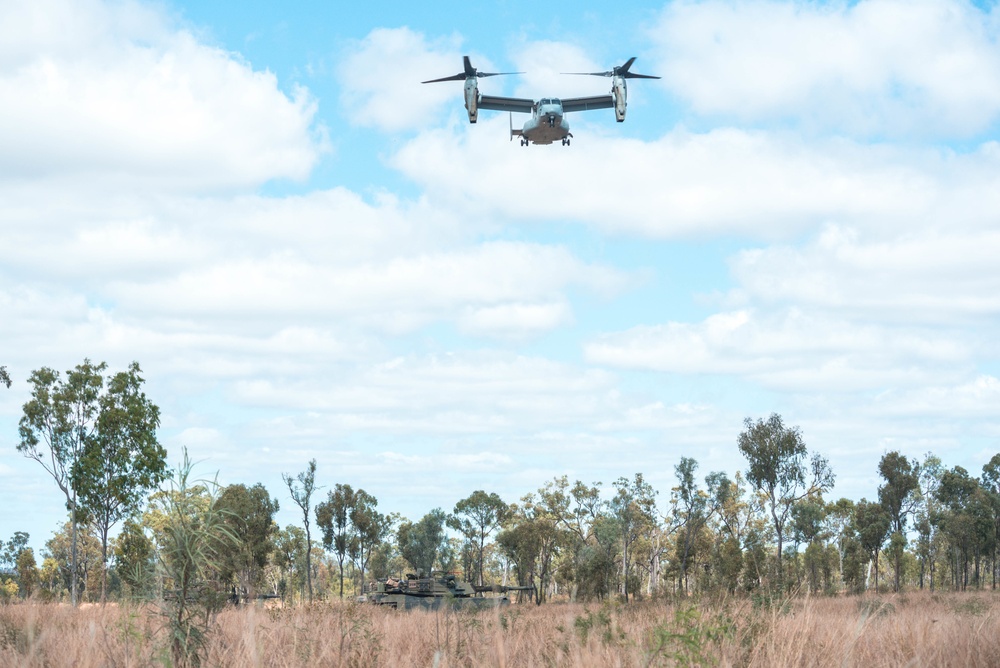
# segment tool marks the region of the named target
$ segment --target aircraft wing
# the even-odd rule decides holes
[[[614,108],[614,101],[612,95],[607,95],[576,98],[564,98],[561,100],[564,112],[572,112],[610,108]]]
[[[515,112],[530,113],[535,103],[534,100],[521,98],[500,97],[496,96],[481,95],[478,104],[479,109]]]

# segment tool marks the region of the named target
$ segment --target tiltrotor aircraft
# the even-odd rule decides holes
[[[570,74],[611,77],[612,81],[611,94],[587,97],[530,99],[481,95],[478,90],[478,78],[483,77],[521,73],[519,72],[493,73],[479,71],[472,66],[469,56],[464,56],[464,71],[452,76],[421,82],[465,81],[464,95],[470,123],[476,123],[479,109],[527,113],[532,116],[519,130],[514,128],[511,120],[510,137],[519,136],[522,147],[530,144],[551,144],[558,140],[568,146],[572,137],[565,114],[571,112],[610,108],[614,108],[617,122],[625,121],[627,102],[626,79],[634,78],[657,79],[661,77],[633,73],[629,70],[636,58],[632,57],[622,65],[605,72],[582,72]]]

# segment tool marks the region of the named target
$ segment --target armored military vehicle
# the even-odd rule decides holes
[[[360,600],[399,609],[436,609],[447,607],[459,609],[472,608],[492,608],[508,606],[511,601],[505,594],[511,591],[534,591],[534,586],[477,586],[461,580],[451,573],[436,572],[430,577],[420,577],[408,573],[405,579],[390,578],[386,580],[366,584]],[[484,596],[488,593],[501,594],[500,596]]]

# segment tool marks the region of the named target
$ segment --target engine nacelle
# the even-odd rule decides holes
[[[465,99],[465,106],[468,112],[469,120],[472,124],[477,123],[479,94],[478,89],[478,80],[476,76],[466,78],[464,91]]]
[[[614,107],[617,122],[622,122],[625,120],[627,104],[627,88],[624,76],[615,75],[613,79],[612,94],[614,98]]]

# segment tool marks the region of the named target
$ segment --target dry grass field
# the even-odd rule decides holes
[[[1000,666],[1000,596],[987,593],[953,594],[913,593],[899,596],[794,599],[763,607],[743,598],[691,606],[651,602],[627,606],[589,604],[514,605],[502,611],[466,612],[404,612],[345,604],[279,609],[228,609],[218,616],[207,646],[204,666],[455,666],[757,666],[868,666]],[[90,606],[75,610],[64,605],[22,604],[0,607],[0,666],[131,667],[168,665],[162,620],[154,609]]]

